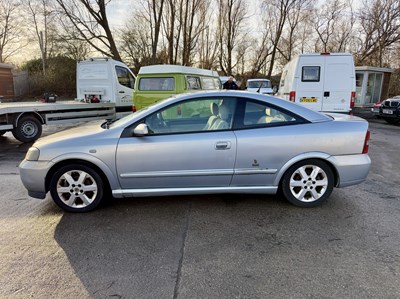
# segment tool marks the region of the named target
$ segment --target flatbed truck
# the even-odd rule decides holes
[[[69,123],[104,119],[107,120],[116,118],[116,112],[115,103],[86,103],[74,101],[63,101],[65,102],[48,103],[36,102],[0,103],[0,136],[4,134],[8,131],[11,131],[14,137],[21,142],[32,142],[36,140],[41,136],[42,130],[42,125],[48,124]]]
[[[14,137],[22,142],[33,142],[41,136],[42,130],[42,125],[48,124],[80,122],[94,120],[109,120],[121,117],[132,112],[132,98],[135,80],[135,76],[127,66],[121,62],[107,57],[102,57],[98,58],[91,58],[77,63],[76,82],[77,80],[77,97],[75,101],[43,102],[19,102],[1,103],[1,95],[0,98],[0,136],[4,134],[8,131],[11,131]]]

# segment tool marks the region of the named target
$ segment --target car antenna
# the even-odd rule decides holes
[[[260,93],[260,90],[262,86],[262,82],[260,82],[259,89],[258,87],[257,93]]]

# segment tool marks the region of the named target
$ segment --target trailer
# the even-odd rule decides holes
[[[9,103],[0,103],[0,136],[10,130],[14,137],[21,142],[32,142],[36,140],[41,136],[42,130],[42,125],[50,124],[69,123],[96,120],[110,120],[116,118],[116,107],[115,103],[89,103],[73,101],[66,101],[54,103],[31,102]]]

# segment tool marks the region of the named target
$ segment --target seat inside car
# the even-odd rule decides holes
[[[221,104],[218,109],[219,109],[218,117],[210,128],[210,130],[217,130],[228,129],[229,127],[229,125],[227,121],[229,117],[230,113],[229,109],[225,104]]]
[[[212,126],[218,118],[219,109],[217,104],[213,102],[213,103],[210,104],[211,116],[210,116],[206,125],[203,130],[210,130]]]

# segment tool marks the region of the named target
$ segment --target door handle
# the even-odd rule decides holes
[[[324,97],[329,97],[330,96],[330,92],[329,91],[325,91],[324,93]]]
[[[215,145],[215,149],[218,150],[226,150],[231,148],[231,142],[227,141],[220,141],[222,142],[217,142]]]
[[[121,94],[126,92],[124,91],[119,91],[120,94],[121,92]]]

